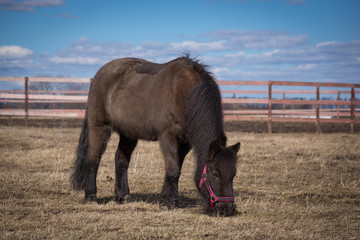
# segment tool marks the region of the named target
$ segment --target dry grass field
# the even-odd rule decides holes
[[[360,135],[337,132],[318,134],[302,132],[268,134],[237,131],[234,125],[228,127],[227,134],[230,145],[240,140],[242,144],[239,157],[237,175],[234,181],[234,188],[238,214],[230,218],[212,217],[204,213],[199,202],[200,198],[193,182],[194,158],[190,153],[185,161],[179,185],[180,199],[183,209],[169,210],[159,205],[159,196],[163,180],[164,166],[157,142],[140,142],[134,152],[129,171],[129,181],[131,197],[126,204],[118,205],[112,201],[114,178],[114,156],[118,138],[114,133],[99,168],[98,187],[99,205],[87,205],[83,203],[83,193],[71,191],[68,179],[80,130],[77,126],[62,124],[56,127],[49,125],[39,125],[27,128],[10,122],[0,124],[0,194],[1,214],[0,239],[211,239],[360,239]]]

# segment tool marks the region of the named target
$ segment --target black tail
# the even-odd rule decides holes
[[[87,157],[88,149],[89,138],[88,123],[87,112],[86,112],[84,120],[82,129],[79,140],[78,146],[76,152],[75,159],[73,167],[73,171],[70,177],[70,182],[74,190],[83,190],[85,187],[87,177],[86,176],[87,169],[86,168],[85,161]]]

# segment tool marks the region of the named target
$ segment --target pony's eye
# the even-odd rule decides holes
[[[215,172],[214,174],[213,172],[213,177],[215,178],[219,178],[220,177],[219,173]]]

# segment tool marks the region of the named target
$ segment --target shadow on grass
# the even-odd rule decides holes
[[[219,215],[215,212],[211,210],[207,209],[206,210],[202,204],[201,199],[199,198],[191,198],[183,196],[179,196],[179,204],[176,208],[184,208],[195,209],[199,209],[194,211],[198,214],[205,214],[211,217],[219,217]],[[149,194],[137,193],[133,193],[135,194],[130,194],[126,201],[125,200],[126,203],[139,202],[143,202],[151,204],[159,204],[164,206],[166,205],[163,205],[162,199],[160,194],[155,194],[147,193]],[[114,197],[106,197],[102,198],[98,198],[98,204],[107,204],[110,202],[114,201]],[[248,212],[241,211],[237,211],[235,208],[234,211],[230,216],[227,217],[235,217],[246,214]],[[169,210],[174,208],[170,207]]]
[[[125,202],[129,203],[134,202],[144,202],[154,204],[163,204],[162,199],[160,193],[155,194],[151,193],[131,193],[128,197]],[[179,208],[193,208],[198,207],[200,203],[200,199],[185,197],[187,196],[181,196],[180,194],[179,199]],[[99,198],[98,200],[98,204],[106,204],[112,201],[114,201],[114,197],[112,195],[111,197],[107,197]]]

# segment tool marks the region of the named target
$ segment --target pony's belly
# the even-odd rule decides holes
[[[180,123],[169,119],[167,121],[165,117],[154,120],[150,118],[145,118],[139,119],[129,116],[125,119],[118,119],[113,125],[114,130],[132,139],[140,139],[150,141],[157,141],[160,136],[165,133],[170,133],[175,136],[179,139],[185,138],[184,129]]]
[[[129,117],[126,119],[119,119],[112,124],[115,131],[120,133],[132,139],[139,139],[151,141],[156,141],[160,135],[159,130],[155,128],[156,127],[151,124],[147,123],[134,118]]]

